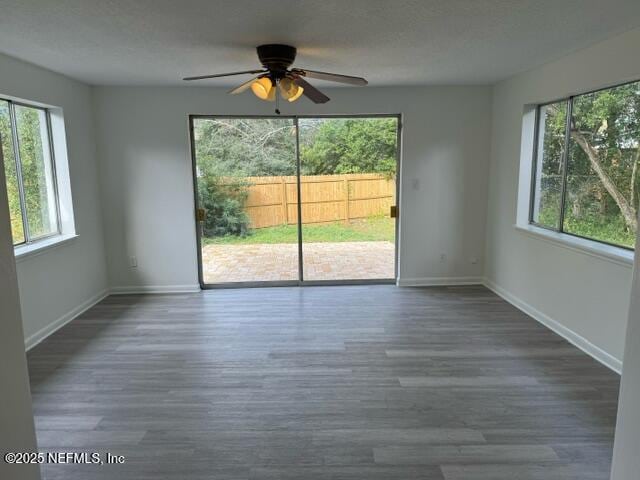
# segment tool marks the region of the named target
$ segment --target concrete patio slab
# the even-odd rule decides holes
[[[205,283],[248,282],[263,281],[298,280],[298,244],[214,245],[203,246],[203,274]],[[395,263],[395,247],[393,243],[382,241],[363,242],[303,243],[304,273],[305,280],[391,279],[395,277],[394,267]]]

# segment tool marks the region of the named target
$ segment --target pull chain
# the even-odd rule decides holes
[[[281,113],[279,109],[279,91],[278,86],[279,80],[276,80],[275,85],[276,90],[275,95],[275,100],[276,104],[275,109],[275,113],[278,115],[282,114]]]

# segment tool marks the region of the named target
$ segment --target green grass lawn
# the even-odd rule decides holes
[[[303,225],[303,242],[347,242],[370,241],[383,241],[394,242],[395,234],[395,220],[384,217],[376,217],[367,219],[355,220],[348,224],[341,222],[313,225]],[[252,230],[250,235],[244,237],[230,236],[207,238],[202,239],[204,244],[259,244],[298,243],[297,225],[284,225],[279,226]]]
[[[635,244],[635,232],[628,230],[621,214],[600,215],[595,212],[587,212],[579,217],[575,217],[570,209],[567,209],[563,229],[564,232],[584,237],[590,239],[602,241],[613,244],[633,248]],[[544,225],[551,226],[555,225],[559,214],[557,209],[552,206],[541,210],[539,216],[539,222]]]

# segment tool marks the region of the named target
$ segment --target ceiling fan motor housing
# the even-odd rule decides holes
[[[271,72],[270,73],[278,77],[282,77],[295,60],[297,49],[291,46],[278,44],[266,44],[257,47],[257,54],[262,65]]]
[[[293,46],[281,44],[265,44],[257,47],[257,54],[264,69],[242,71],[190,77],[183,78],[186,80],[197,80],[249,74],[258,76],[243,83],[229,92],[231,94],[237,94],[251,88],[258,97],[264,100],[273,100],[279,98],[277,94],[278,88],[284,97],[290,101],[296,101],[302,94],[316,104],[326,103],[330,99],[307,81],[304,77],[361,86],[368,85],[365,78],[298,68],[289,70],[296,57],[297,49]]]

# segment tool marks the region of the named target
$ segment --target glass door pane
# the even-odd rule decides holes
[[[398,117],[353,117],[349,118],[300,118],[299,123],[301,174],[302,245],[304,281],[395,279],[395,219],[391,215],[391,207],[396,205],[396,181],[398,134]]]
[[[299,277],[296,183],[297,179],[296,136],[294,119],[289,118],[194,118],[193,123],[193,141],[198,204],[200,218],[202,281],[206,284],[250,282],[297,281]]]

